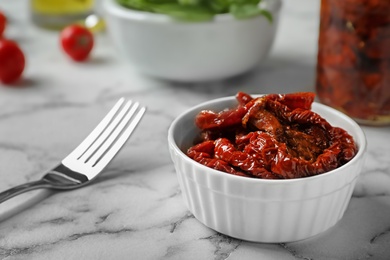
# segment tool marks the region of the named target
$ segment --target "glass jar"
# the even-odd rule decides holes
[[[352,117],[359,123],[373,125],[390,125],[390,0],[321,0],[320,27],[318,46],[316,87],[317,95],[321,102],[337,109]]]
[[[81,21],[89,15],[93,13],[94,5],[95,0],[30,0],[30,4],[31,16],[33,22],[39,26],[51,29],[60,29],[70,24]]]

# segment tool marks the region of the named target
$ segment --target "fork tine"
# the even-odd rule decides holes
[[[100,122],[90,134],[69,154],[78,158],[89,148],[100,135],[102,132],[109,124],[125,100],[122,96],[113,107]]]
[[[98,152],[95,153],[91,159],[92,166],[96,169],[103,169],[113,158],[127,141],[139,123],[143,116],[146,110],[146,107],[141,107],[133,118],[134,113],[139,106],[138,102],[134,104],[133,109],[131,109],[116,130],[118,130],[117,132],[112,134],[107,140],[104,145],[101,146]]]
[[[89,160],[93,155],[99,148],[107,139],[110,135],[120,123],[123,118],[126,114],[131,106],[132,102],[131,99],[129,102],[128,100],[120,111],[116,113],[115,118],[112,118],[112,119],[108,125],[103,129],[102,130],[100,134],[97,138],[77,159],[79,159],[83,161],[84,162],[88,162]]]
[[[136,110],[139,105],[140,104],[136,103],[131,107],[130,111],[128,108],[126,111],[120,111],[124,113],[119,117],[121,123],[117,124],[116,128],[109,131],[105,131],[104,136],[105,134],[105,138],[96,149],[93,150],[91,156],[84,162],[87,163],[93,167],[99,159],[109,147],[115,140],[125,126],[128,121],[132,116]],[[128,102],[129,105],[132,102]]]

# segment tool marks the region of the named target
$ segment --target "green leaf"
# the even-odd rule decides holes
[[[268,11],[264,9],[260,9],[260,14],[264,16],[266,19],[267,17],[267,20],[271,23],[273,22],[273,18],[272,14]]]
[[[179,4],[162,4],[164,5],[155,6],[152,10],[158,13],[166,14],[176,19],[184,21],[205,21],[213,19],[214,13],[207,9],[207,8],[200,6],[183,6]]]
[[[115,0],[120,4],[125,7],[138,10],[157,13],[165,14],[179,20],[192,22],[212,20],[216,14],[231,13],[236,19],[244,19],[259,15],[262,15],[272,22],[272,14],[266,10],[259,8],[259,4],[262,0]]]
[[[260,0],[229,0],[230,5],[255,5],[257,6],[260,2]]]
[[[260,15],[264,15],[271,23],[272,21],[272,14],[267,11],[263,9],[260,9],[258,5],[252,4],[235,4],[230,6],[230,13],[237,19],[246,19],[252,17],[253,17]]]
[[[208,0],[207,3],[208,7],[213,11],[218,14],[222,13],[226,13],[229,11],[229,7],[230,5],[229,0]]]
[[[147,4],[149,2],[155,4],[163,4],[172,3],[176,3],[176,0],[141,0]]]
[[[145,11],[152,11],[153,3],[145,1],[146,0],[117,0],[120,4],[131,9],[133,9]]]
[[[202,2],[199,0],[178,0],[178,2],[180,5],[187,6],[195,6],[200,4]]]
[[[251,17],[259,15],[259,8],[256,6],[258,5],[248,4],[234,4],[230,6],[230,13],[235,17],[238,19],[242,19]]]

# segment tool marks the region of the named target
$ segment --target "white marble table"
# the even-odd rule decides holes
[[[164,82],[138,75],[129,68],[116,52],[106,34],[99,34],[90,62],[77,64],[68,60],[59,50],[57,33],[32,26],[29,19],[27,1],[1,0],[0,6],[9,16],[11,22],[6,35],[20,43],[27,56],[27,67],[23,79],[16,88],[0,87],[0,191],[27,181],[38,179],[43,171],[53,166],[79,143],[121,95],[140,101],[148,107],[146,116],[130,141],[108,168],[92,185],[68,192],[36,191],[12,199],[0,205],[0,259],[227,259],[231,260],[242,259],[390,259],[390,128],[363,127],[368,139],[368,154],[366,163],[344,217],[335,227],[313,238],[293,243],[273,244],[251,243],[230,238],[209,229],[196,220],[185,207],[167,148],[167,129],[176,115],[193,105],[212,98],[235,94],[239,90],[254,93],[313,91],[318,28],[319,0],[303,0],[285,1],[278,35],[273,50],[266,62],[251,72],[232,79],[209,83],[187,84]]]

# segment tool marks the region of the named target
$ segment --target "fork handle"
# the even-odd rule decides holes
[[[48,183],[41,179],[41,180],[30,182],[11,188],[0,193],[0,203],[1,203],[13,197],[26,192],[29,191],[42,188],[47,188],[49,187]]]

